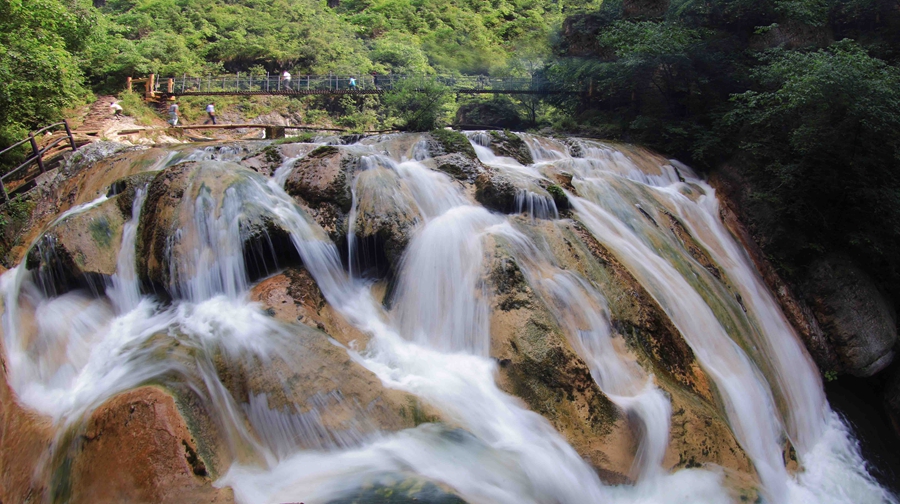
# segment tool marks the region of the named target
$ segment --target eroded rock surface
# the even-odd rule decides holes
[[[177,408],[173,396],[156,387],[143,387],[122,394],[109,400],[92,414],[72,456],[71,465],[66,464],[58,470],[69,473],[62,476],[70,481],[68,489],[58,488],[59,492],[70,491],[67,502],[79,503],[112,502],[192,502],[223,503],[234,502],[231,490],[212,488],[212,480],[203,459],[198,455],[197,443]]]
[[[896,316],[891,305],[875,286],[871,278],[848,259],[837,257],[828,257],[815,262],[811,267],[806,281],[804,290],[817,319],[835,350],[844,371],[860,377],[870,376],[885,368],[894,359],[894,347],[897,341],[897,329]]]

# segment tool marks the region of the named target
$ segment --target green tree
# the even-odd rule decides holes
[[[62,110],[79,102],[87,96],[77,54],[84,49],[91,37],[94,20],[90,7],[76,2],[67,3],[57,0],[0,0],[0,145],[13,143],[23,137],[28,130],[62,119]]]
[[[401,81],[390,91],[384,95],[382,101],[389,116],[395,118],[398,127],[411,131],[427,131],[444,126],[451,114],[455,104],[454,96],[449,88],[432,78],[412,78]]]

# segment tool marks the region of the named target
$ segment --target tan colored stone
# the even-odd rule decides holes
[[[143,387],[116,396],[97,409],[88,420],[86,430],[81,438],[78,452],[71,464],[71,496],[67,502],[140,502],[170,503],[192,502],[221,503],[234,502],[230,489],[214,489],[205,464],[197,452],[197,444],[179,412],[172,396],[157,387]]]

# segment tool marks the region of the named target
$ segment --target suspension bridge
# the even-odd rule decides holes
[[[198,95],[221,96],[230,95],[241,96],[264,95],[365,95],[382,94],[403,86],[416,90],[424,90],[432,83],[436,83],[458,94],[504,94],[511,95],[590,94],[590,85],[585,89],[563,86],[543,78],[495,77],[481,75],[475,76],[421,76],[388,74],[384,75],[340,76],[334,75],[303,75],[286,78],[276,74],[256,75],[245,72],[226,75],[196,77],[187,75],[166,77],[153,74],[146,78],[127,80],[127,91],[135,91],[135,84],[143,84],[145,97],[151,99]]]

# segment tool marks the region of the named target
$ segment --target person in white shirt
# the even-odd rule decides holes
[[[206,107],[206,111],[208,115],[208,119],[203,123],[208,125],[211,121],[213,125],[217,124],[216,121],[215,108],[213,103],[209,103]]]
[[[286,70],[285,70],[282,75],[282,79],[283,85],[285,89],[290,89],[291,74]]]
[[[114,101],[110,103],[110,109],[111,109],[113,113],[113,117],[115,120],[119,120],[121,118],[123,109],[117,102]]]

